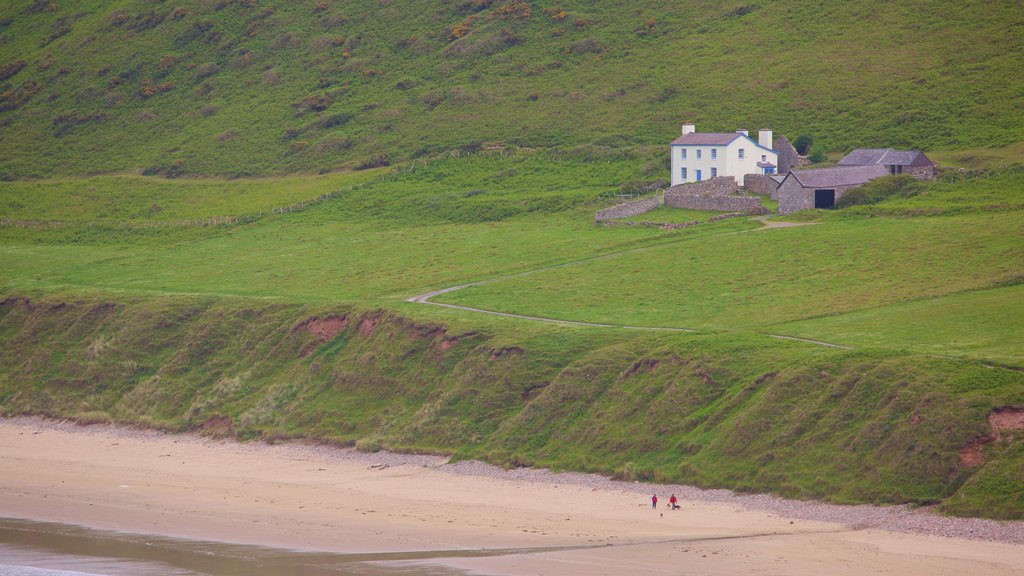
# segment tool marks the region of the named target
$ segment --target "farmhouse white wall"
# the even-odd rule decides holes
[[[697,174],[698,170],[702,181],[716,176],[720,177],[731,176],[741,182],[745,174],[763,174],[764,170],[756,165],[760,162],[766,162],[778,166],[778,154],[773,150],[762,146],[745,134],[739,133],[710,133],[704,134],[692,132],[692,125],[684,125],[681,140],[715,140],[719,144],[697,143],[682,143],[678,140],[671,145],[671,185],[698,182]],[[686,176],[681,173],[685,166]],[[712,168],[716,169],[716,173],[712,175]],[[741,150],[745,153],[740,157]]]

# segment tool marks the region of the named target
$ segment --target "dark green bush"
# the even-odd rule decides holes
[[[793,144],[798,154],[803,155],[807,154],[812,144],[813,140],[811,136],[805,134],[797,137]]]
[[[842,208],[857,205],[878,203],[890,197],[908,197],[916,195],[920,191],[921,183],[908,175],[892,175],[882,177],[847,191],[837,202],[837,207]]]

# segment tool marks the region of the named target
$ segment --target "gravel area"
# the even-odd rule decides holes
[[[368,467],[413,466],[429,467],[454,474],[489,478],[518,483],[539,483],[574,486],[636,494],[645,503],[650,494],[657,493],[667,502],[667,495],[673,493],[683,502],[694,501],[733,504],[749,510],[770,513],[781,517],[841,524],[852,529],[870,529],[1017,544],[1024,544],[1024,521],[1002,521],[944,516],[927,507],[863,505],[838,505],[821,502],[786,499],[767,494],[738,494],[728,490],[707,490],[689,486],[617,481],[596,474],[558,473],[546,469],[524,468],[508,470],[478,461],[462,461],[449,464],[445,456],[403,454],[388,452],[366,453],[343,447],[295,442],[276,444],[257,442],[239,443],[233,440],[212,439],[194,435],[177,435],[160,431],[102,424],[81,426],[69,421],[61,421],[30,417],[18,417],[5,420],[17,425],[36,427],[40,430],[59,430],[85,434],[92,433],[144,440],[163,440],[172,435],[177,441],[203,445],[232,445],[238,451],[257,454],[272,451],[285,451],[297,459],[315,459],[328,462],[332,460],[365,463]]]

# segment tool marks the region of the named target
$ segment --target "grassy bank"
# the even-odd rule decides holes
[[[1021,451],[1006,442],[984,445],[985,465],[967,468],[960,464],[958,452],[989,432],[986,418],[993,408],[1024,403],[1024,373],[968,362],[889,353],[838,351],[744,335],[655,334],[517,324],[497,333],[465,317],[439,324],[385,311],[338,306],[195,297],[103,297],[68,294],[40,298],[12,295],[0,307],[0,335],[7,344],[0,352],[0,408],[4,414],[37,414],[90,421],[111,421],[250,438],[306,438],[361,447],[439,451],[511,465],[533,465],[825,499],[841,502],[945,502],[949,510],[1002,518],[1020,518],[1019,493],[999,481],[1021,467]]]

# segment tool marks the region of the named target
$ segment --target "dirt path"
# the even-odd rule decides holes
[[[683,332],[696,333],[698,329],[679,327],[643,326],[602,323],[595,323],[517,314],[453,304],[434,302],[430,300],[437,296],[471,287],[484,285],[543,272],[646,251],[683,241],[696,240],[696,238],[679,238],[642,247],[605,254],[583,259],[455,286],[448,287],[407,298],[407,302],[430,305],[482,314],[532,321],[563,325],[588,327],[619,328],[634,330]],[[796,227],[818,224],[807,222],[780,222],[767,220],[768,216],[759,216],[750,219],[762,224],[762,228],[724,233],[702,238],[724,236],[782,228]],[[802,342],[826,347],[853,350],[849,347],[816,340],[767,333],[769,337]]]

